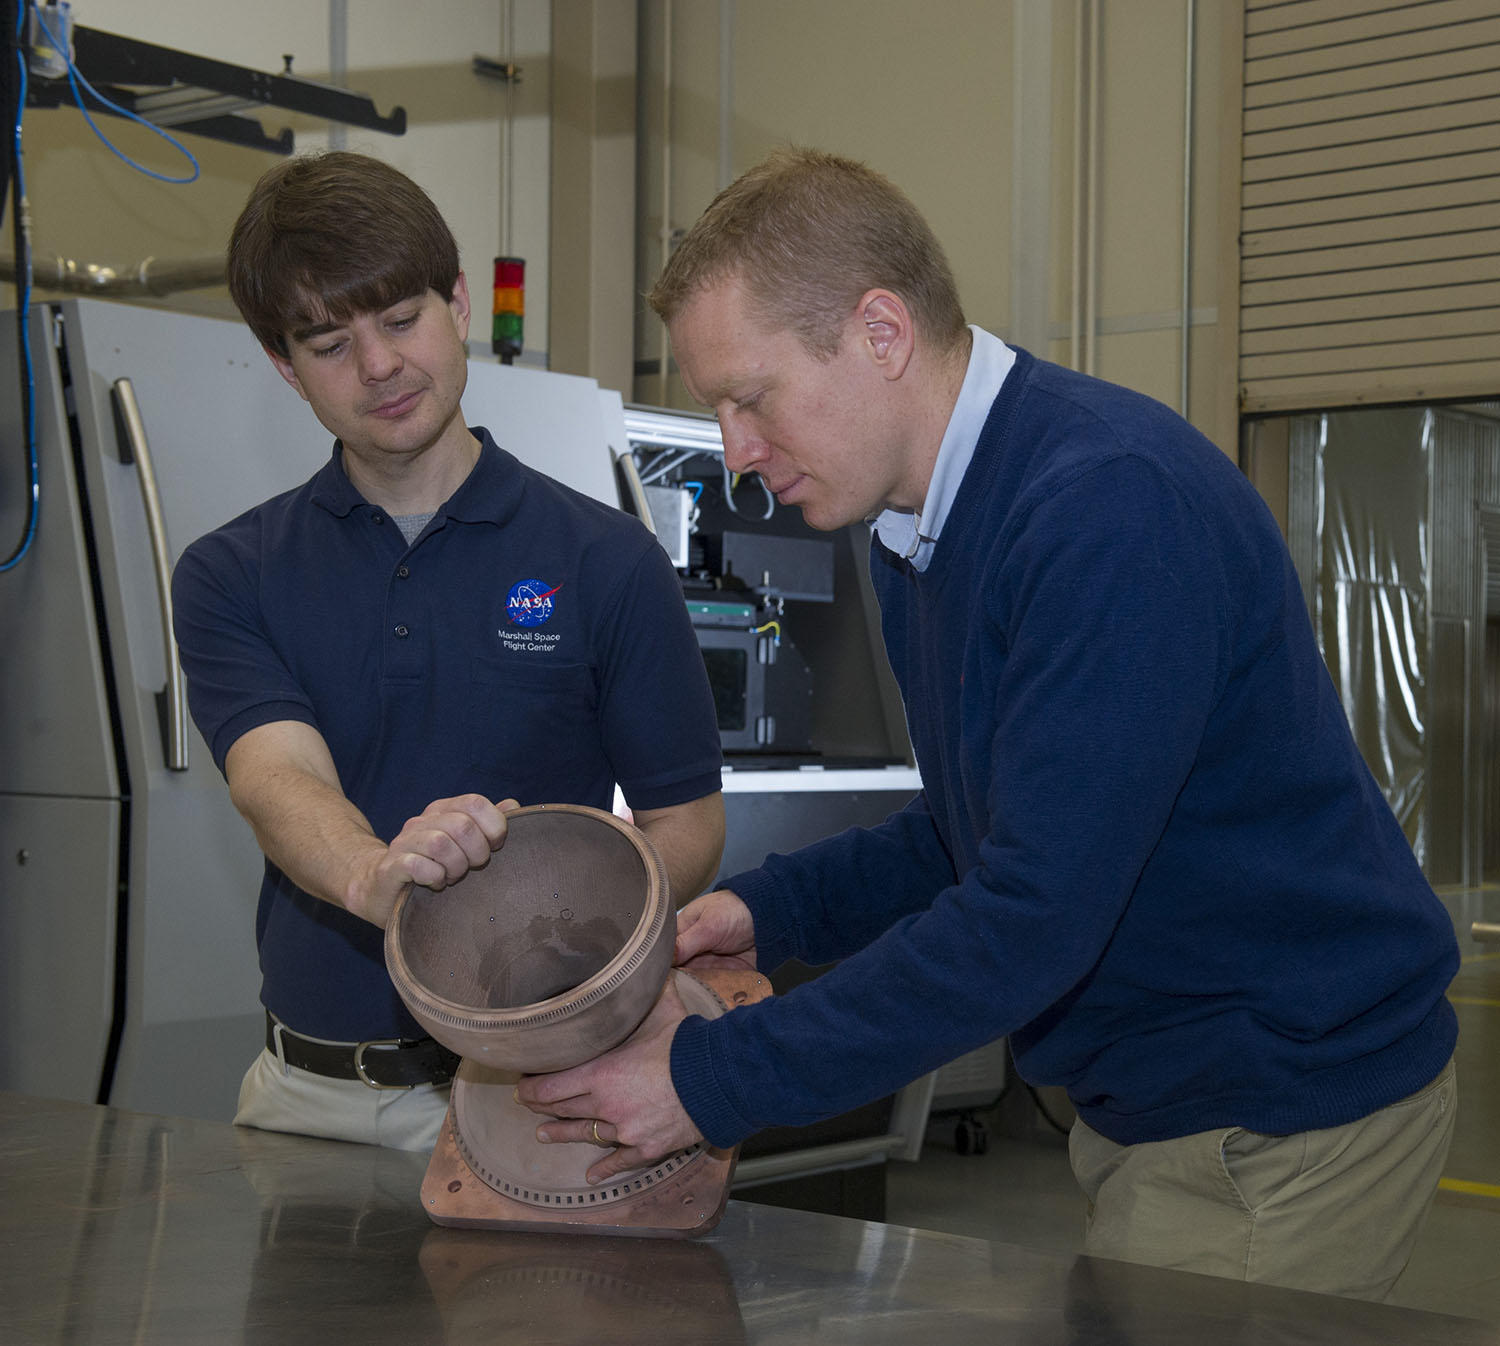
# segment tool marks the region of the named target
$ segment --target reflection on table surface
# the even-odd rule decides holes
[[[1010,1245],[731,1201],[720,1226],[699,1240],[457,1230],[432,1225],[417,1202],[426,1156],[0,1093],[0,1340],[10,1343],[317,1343],[550,1344],[884,1343],[1115,1346],[1410,1343],[1500,1346],[1500,1330],[1466,1320],[1088,1258],[1057,1258]]]

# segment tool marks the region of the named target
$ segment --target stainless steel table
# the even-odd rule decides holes
[[[431,1226],[416,1199],[426,1157],[0,1093],[0,1338],[7,1346],[202,1343],[453,1344],[784,1343],[1019,1344],[1249,1346],[1383,1343],[1500,1346],[1500,1329],[1460,1319],[1093,1259],[1044,1256],[1019,1247],[733,1201],[717,1230],[697,1241],[458,1231]]]

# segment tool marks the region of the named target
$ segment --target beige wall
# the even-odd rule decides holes
[[[625,390],[633,380],[634,232],[636,225],[637,14],[634,0],[554,0],[552,7],[552,141],[550,306],[555,316],[548,354],[551,369],[596,378],[604,387]]]
[[[656,377],[631,373],[661,356],[662,332],[640,298],[661,267],[665,230],[686,228],[720,186],[779,142],[814,144],[869,160],[914,196],[948,247],[970,318],[1050,358],[1072,361],[1074,301],[1084,282],[1074,274],[1076,19],[1089,0],[667,0],[324,0],[266,0],[255,6],[207,6],[182,0],[88,0],[74,8],[79,22],[270,72],[292,51],[298,74],[328,79],[331,16],[344,15],[349,86],[372,95],[380,111],[404,105],[410,128],[400,139],[348,128],[342,143],[388,158],[423,183],[454,225],[477,298],[475,340],[487,347],[489,260],[504,249],[528,259],[527,356],[593,376],[643,401],[684,401]],[[1099,9],[1094,372],[1180,404],[1186,0],[1094,0]],[[113,264],[216,252],[267,155],[185,137],[203,165],[203,178],[182,188],[137,175],[97,144],[75,109],[33,110],[26,119],[26,162],[38,253]],[[1206,430],[1213,424],[1220,22],[1237,7],[1196,0],[1189,414]],[[176,169],[177,155],[141,129],[101,116],[106,132],[155,168]],[[524,75],[511,87],[472,73],[473,54],[513,55]],[[175,296],[172,306],[229,311],[220,290]],[[327,124],[292,120],[300,149],[329,144]],[[263,117],[272,130],[290,121],[272,110]]]
[[[1011,163],[1009,42],[1012,6],[1004,0],[946,0],[916,7],[904,0],[835,0],[813,6],[779,1],[735,6],[735,167],[747,167],[785,141],[827,148],[861,159],[893,178],[919,204],[947,249],[971,321],[1002,326],[1009,312],[1010,191]]]
[[[285,53],[294,53],[293,73],[328,83],[334,20],[341,14],[348,87],[370,95],[381,114],[403,105],[409,126],[402,137],[293,117],[271,108],[259,116],[270,133],[292,125],[298,151],[326,147],[333,142],[382,157],[410,174],[430,192],[454,229],[477,302],[474,336],[487,349],[493,256],[508,248],[528,259],[527,347],[547,347],[550,0],[423,0],[353,0],[339,5],[298,0],[259,0],[253,5],[202,4],[181,0],[76,0],[74,22],[261,71],[280,73]],[[253,181],[276,160],[266,153],[185,135],[179,137],[203,165],[200,180],[184,186],[161,184],[132,170],[99,144],[75,107],[29,110],[24,121],[25,162],[36,254],[121,267],[148,256],[174,258],[222,252],[230,227]],[[95,113],[96,123],[120,148],[153,169],[177,175],[186,161],[152,133],[116,118]],[[472,73],[475,54],[513,58],[523,69],[522,83],[513,87]],[[223,289],[180,294],[164,302],[174,307],[233,314]],[[6,287],[2,302],[14,303],[13,289]],[[507,151],[515,168],[506,174]]]
[[[670,173],[670,229],[686,228],[724,181],[782,142],[813,145],[862,158],[894,179],[924,210],[949,253],[970,319],[1051,358],[1071,363],[1074,297],[1084,289],[1084,267],[1074,272],[1075,118],[1078,79],[1077,0],[934,0],[920,6],[893,0],[641,0],[643,108],[639,283],[647,287],[662,263],[662,177]],[[1187,86],[1187,0],[1101,0],[1094,160],[1095,372],[1180,406],[1182,380],[1184,136]],[[1212,428],[1217,207],[1219,25],[1226,9],[1213,0],[1195,4],[1188,411],[1201,428]],[[643,315],[638,321],[640,357],[648,362],[659,354],[659,324]],[[660,77],[671,59],[670,144],[663,150]],[[635,395],[660,401],[660,379],[640,378]],[[732,30],[732,62],[720,60],[724,24]],[[1044,275],[1039,304],[1025,293]]]

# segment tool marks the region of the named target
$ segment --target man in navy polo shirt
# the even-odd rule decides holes
[[[266,502],[191,545],[174,573],[176,629],[194,717],[267,858],[256,924],[268,1045],[244,1077],[237,1122],[405,1148],[430,1148],[445,1113],[453,1058],[419,1030],[388,980],[381,936],[398,896],[415,884],[441,890],[504,846],[507,810],[519,803],[571,802],[609,809],[617,783],[683,899],[701,891],[715,874],[723,842],[719,739],[706,674],[670,561],[640,523],[524,466],[461,416],[470,303],[453,236],[432,203],[411,180],[378,160],[342,152],[289,160],[261,178],[234,228],[228,254],[230,293],[276,368],[336,439],[330,462],[304,486]]]

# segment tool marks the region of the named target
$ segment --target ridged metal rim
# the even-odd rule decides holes
[[[399,993],[409,1004],[414,999],[431,1018],[454,1028],[475,1031],[505,1030],[514,1031],[551,1024],[575,1015],[614,992],[644,962],[660,938],[670,912],[670,887],[664,864],[644,836],[611,813],[587,806],[563,804],[547,804],[522,807],[507,814],[508,826],[529,815],[568,813],[583,815],[608,824],[634,847],[655,884],[648,884],[647,900],[640,920],[616,956],[587,983],[554,997],[518,1008],[478,1010],[444,998],[413,979],[401,942],[401,919],[411,894],[403,894],[393,909],[386,933],[387,966]]]
[[[511,1199],[531,1206],[553,1210],[573,1210],[603,1207],[631,1200],[681,1174],[684,1169],[704,1154],[702,1144],[695,1144],[640,1169],[631,1171],[591,1189],[575,1191],[561,1191],[526,1185],[490,1169],[470,1145],[461,1128],[454,1126],[459,1153],[471,1171],[493,1190]]]

